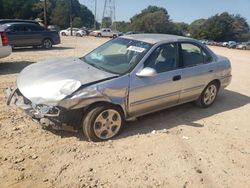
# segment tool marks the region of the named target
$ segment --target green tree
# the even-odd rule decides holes
[[[189,33],[189,25],[187,23],[181,22],[179,23],[174,23],[174,33],[178,35],[185,36]]]
[[[204,29],[204,25],[206,21],[205,19],[199,19],[197,20],[196,20],[190,24],[189,29],[189,31],[192,37],[194,38],[201,39],[205,39],[207,37],[206,32]]]
[[[111,28],[112,26],[112,19],[109,17],[104,17],[102,20],[102,28]]]
[[[138,14],[131,18],[131,23],[130,28],[135,31],[149,33],[173,33],[173,24],[170,22],[168,13],[166,9],[154,6],[149,6],[149,7],[143,10],[142,11],[140,14]]]
[[[75,17],[73,20],[73,27],[81,28],[83,26],[82,21],[80,17]]]
[[[4,13],[3,10],[3,0],[0,0],[0,18],[3,18]]]
[[[229,13],[225,12],[221,14],[216,14],[216,15],[209,18],[207,20],[203,19],[197,20],[192,23],[189,28],[190,33],[192,37],[200,39],[209,39],[217,41],[221,41],[238,40],[245,34],[249,32],[249,26],[245,18],[244,18],[239,15],[230,15]]]
[[[130,22],[120,21],[121,22],[117,22],[113,23],[116,24],[116,29],[119,31],[124,32],[128,32],[130,29]]]
[[[34,19],[36,16],[32,10],[31,12],[33,4],[34,4],[40,1],[38,0],[2,0],[1,5],[2,3],[2,9],[3,9],[1,18],[17,18],[30,19]]]

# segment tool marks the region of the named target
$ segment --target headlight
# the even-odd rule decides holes
[[[44,105],[40,104],[41,105],[34,105],[33,103],[32,108],[35,110],[36,114],[43,116],[58,116],[60,113],[60,109],[57,107]]]

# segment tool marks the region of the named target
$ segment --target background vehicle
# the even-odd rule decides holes
[[[60,43],[60,37],[58,33],[58,32],[53,31],[49,31],[45,28],[39,25],[31,23],[25,23],[19,22],[17,23],[16,22],[12,23],[4,24],[3,27],[5,31],[7,34],[9,40],[9,44],[13,47],[19,47],[32,46],[36,47],[37,46],[41,46],[46,49],[48,49],[52,48],[52,46]]]
[[[7,23],[11,23],[15,22],[15,23],[19,22],[26,23],[30,23],[40,25],[39,22],[38,22],[34,20],[30,20],[16,19],[0,19],[0,25],[6,24]]]
[[[112,31],[110,28],[102,28],[101,30],[97,30],[92,32],[91,33],[90,35],[98,37],[106,37],[115,38],[119,36],[119,32]]]
[[[78,28],[72,28],[72,35],[75,36],[81,37],[86,36],[86,31],[83,30]],[[60,31],[60,35],[65,36],[70,36],[71,34],[71,28],[66,28],[68,29],[62,30]]]
[[[118,134],[122,127],[125,120],[130,120],[143,115],[169,107],[188,102],[195,101],[198,106],[206,108],[212,105],[215,100],[219,90],[230,84],[231,80],[231,67],[230,62],[227,58],[215,55],[209,48],[195,40],[188,38],[170,35],[150,34],[124,36],[109,41],[91,52],[82,58],[73,58],[55,59],[33,64],[25,68],[20,74],[17,81],[17,90],[13,91],[8,100],[9,105],[13,98],[26,99],[18,101],[16,104],[25,103],[25,109],[32,117],[37,119],[45,127],[55,127],[58,129],[66,123],[71,126],[82,130],[89,140],[96,141],[101,141],[109,139]]]
[[[56,25],[50,25],[46,28],[50,31],[55,31],[59,32],[60,30],[60,28]]]
[[[138,34],[138,33],[133,31],[129,31],[127,32],[123,35],[127,35]]]
[[[237,42],[233,41],[229,41],[228,44],[229,45],[226,47],[231,48],[233,49],[236,48],[237,44]]]
[[[222,45],[223,47],[227,47],[229,43],[227,42],[223,42]]]
[[[2,27],[0,25],[0,58],[2,58],[6,57],[10,55],[12,51],[11,46],[8,45],[8,38],[6,33]]]
[[[244,43],[239,44],[235,47],[238,49],[246,50],[250,50],[250,42],[246,42]]]

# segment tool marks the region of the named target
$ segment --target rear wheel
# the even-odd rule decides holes
[[[80,33],[77,33],[76,36],[78,37],[82,37]]]
[[[196,103],[199,107],[206,108],[212,105],[214,102],[217,96],[219,87],[217,83],[215,82],[211,82],[204,90],[198,100],[196,100]]]
[[[64,32],[61,33],[62,36],[66,36],[66,33]]]
[[[104,105],[106,106],[99,106],[94,108],[89,111],[83,121],[83,122],[82,126],[84,134],[87,138],[88,140],[96,142],[100,141],[104,141],[110,139],[114,137],[119,133],[122,128],[124,123],[124,119],[123,114],[120,109],[114,106],[108,105]]]
[[[52,48],[52,44],[53,45],[51,40],[49,39],[44,39],[43,44],[43,48],[48,49]]]
[[[101,33],[98,33],[97,37],[98,35],[98,37],[102,37]]]

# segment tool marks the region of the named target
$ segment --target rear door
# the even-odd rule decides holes
[[[42,42],[43,38],[43,34],[45,31],[45,29],[37,25],[32,25],[28,24],[24,26],[24,30],[25,36],[26,41],[25,41],[24,45],[40,45]]]
[[[25,41],[24,25],[20,24],[15,24],[17,25],[12,25],[6,29],[7,34],[8,36],[9,44],[13,46],[22,46],[23,42],[24,41]]]
[[[204,49],[203,47],[198,44],[194,43],[182,42],[181,44],[180,42],[180,47],[182,74],[182,90],[180,96],[180,101],[181,103],[197,99],[199,97],[203,90],[210,81],[212,81],[215,75],[214,71],[216,70],[216,63],[213,59],[209,52]]]

